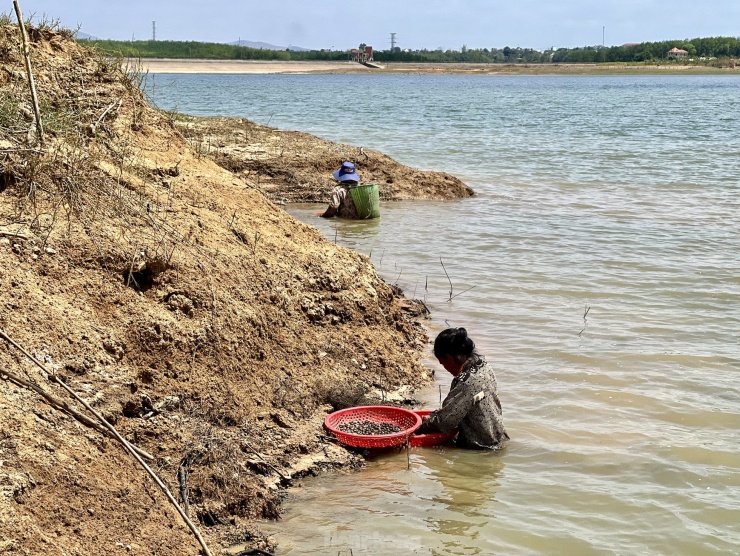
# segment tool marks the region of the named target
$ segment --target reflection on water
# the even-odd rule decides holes
[[[158,103],[187,112],[241,116],[285,128],[295,128],[380,150],[412,166],[449,171],[473,186],[479,195],[462,201],[382,203],[380,221],[358,222],[319,219],[310,213],[327,205],[289,206],[288,213],[319,228],[327,239],[369,255],[381,275],[432,309],[431,334],[450,324],[466,327],[496,372],[507,431],[512,438],[504,452],[493,454],[444,449],[414,449],[409,471],[405,454],[385,454],[361,472],[308,479],[289,496],[283,521],[266,525],[279,537],[279,554],[596,554],[738,554],[740,536],[740,204],[740,76],[483,77],[455,76],[169,76],[157,82]],[[370,101],[346,109],[347,90],[361,90]],[[437,386],[423,394],[429,406],[438,405]]]
[[[489,523],[495,518],[498,478],[504,467],[500,454],[470,452],[449,447],[428,449],[412,449],[409,470],[405,453],[386,454],[368,464],[367,470],[354,474],[304,480],[301,488],[294,489],[287,503],[285,517],[280,523],[280,531],[291,530],[290,540],[281,543],[278,554],[334,554],[338,553],[356,554],[490,554],[494,546],[489,535]],[[311,512],[301,511],[311,507]]]
[[[500,454],[455,452],[449,449],[450,453],[443,462],[435,462],[433,456],[429,457],[431,466],[427,474],[428,480],[437,481],[442,488],[440,493],[432,497],[431,501],[438,505],[441,511],[431,515],[425,520],[429,531],[433,532],[441,545],[447,549],[446,553],[461,553],[452,549],[470,548],[465,554],[491,553],[494,547],[491,543],[487,552],[481,552],[491,540],[485,533],[491,519],[495,519],[495,492],[498,485],[497,477],[504,467]],[[472,546],[464,547],[461,543],[461,539],[468,539]],[[438,553],[433,549],[432,554]]]

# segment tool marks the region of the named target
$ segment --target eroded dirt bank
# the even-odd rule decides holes
[[[237,118],[205,118],[189,116],[177,116],[175,120],[177,127],[191,143],[197,153],[210,158],[223,167],[233,172],[248,183],[266,193],[272,200],[280,202],[327,202],[335,183],[330,174],[346,160],[353,161],[364,183],[378,183],[381,200],[436,199],[470,198],[475,192],[459,179],[447,173],[422,170],[406,166],[375,150],[324,140],[308,133],[279,130]]]
[[[188,508],[215,553],[239,541],[266,547],[252,519],[278,516],[280,486],[300,476],[335,467],[360,465],[359,458],[327,441],[320,426],[327,410],[375,389],[417,385],[427,378],[418,358],[427,338],[412,316],[415,308],[381,280],[367,257],[331,244],[316,230],[293,219],[245,181],[196,152],[167,117],[149,107],[117,62],[105,60],[74,43],[66,33],[32,29],[31,53],[45,131],[45,144],[31,143],[33,116],[16,26],[0,25],[0,328],[36,356],[131,440],[155,457],[149,463]],[[198,555],[199,546],[163,494],[116,442],[50,406],[35,393],[6,378],[5,370],[33,382],[57,398],[72,400],[19,353],[0,340],[0,554],[157,554]]]

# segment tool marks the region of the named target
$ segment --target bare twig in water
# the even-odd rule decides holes
[[[582,329],[578,334],[579,338],[580,337],[587,327],[587,320],[586,318],[590,310],[590,306],[586,305],[584,309],[583,319],[584,323],[584,327]]]
[[[450,298],[450,301],[456,297],[457,297],[475,288],[476,286],[474,285],[469,288],[468,288],[457,294],[456,294]]]
[[[451,301],[453,296],[453,286],[450,278],[443,263],[441,256],[440,257],[440,262],[447,278],[450,285],[449,297],[448,301]]]

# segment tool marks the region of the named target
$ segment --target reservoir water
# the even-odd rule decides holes
[[[384,278],[429,305],[431,335],[448,325],[465,327],[496,370],[510,444],[500,453],[467,452],[450,448],[412,450],[409,470],[404,452],[372,460],[364,471],[307,479],[287,497],[283,520],[265,525],[280,540],[279,555],[328,554],[740,554],[740,76],[624,76],[152,75],[147,90],[159,107],[199,115],[229,115],[379,150],[410,166],[453,173],[478,191],[476,197],[460,201],[384,203],[379,222],[326,221],[311,215],[318,205],[288,206],[290,214],[321,229],[330,239],[369,255]],[[439,405],[436,385],[422,394],[430,408]],[[445,370],[430,361],[446,390]]]

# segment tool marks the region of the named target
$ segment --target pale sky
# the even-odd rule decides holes
[[[716,36],[740,36],[740,0],[510,0],[506,1],[476,0],[158,0],[19,0],[25,17],[31,14],[61,19],[62,24],[100,38],[145,40],[152,37],[152,21],[156,21],[157,39],[231,42],[239,39],[265,42],[281,46],[344,49],[353,48],[363,41],[381,50],[390,47],[390,33],[395,31],[397,43],[401,48],[460,49],[463,44],[470,48],[516,46],[539,49],[596,45],[604,41],[607,46],[625,43]],[[12,2],[6,0],[6,11],[12,11]]]

